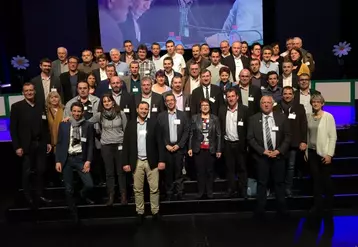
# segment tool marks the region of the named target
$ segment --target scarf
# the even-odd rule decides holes
[[[281,102],[281,107],[285,115],[288,115],[289,113],[289,109],[292,107],[293,101],[289,102],[285,102],[283,99]]]
[[[80,143],[81,139],[80,130],[80,128],[82,124],[85,120],[83,116],[80,120],[76,121],[72,116],[69,120],[73,129],[72,138],[73,138],[72,145],[73,146],[74,146]]]
[[[117,113],[114,108],[109,109],[111,110],[104,110],[102,113],[103,118],[107,119],[108,120],[114,120],[116,118],[117,114]]]

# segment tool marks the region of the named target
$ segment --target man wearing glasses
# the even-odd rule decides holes
[[[322,94],[318,91],[310,88],[311,79],[309,74],[305,73],[302,73],[299,77],[299,83],[298,81],[299,90],[297,90],[296,89],[294,99],[297,101],[294,103],[298,103],[303,105],[307,114],[312,113],[312,107],[310,103],[311,96],[315,94]]]

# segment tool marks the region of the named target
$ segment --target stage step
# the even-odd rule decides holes
[[[357,140],[357,125],[351,125],[349,126],[337,126],[337,141],[341,142],[345,142]]]
[[[343,142],[337,141],[336,146],[335,153],[335,157],[348,157],[352,155],[352,154],[356,154],[356,153],[358,149],[358,145],[356,141],[349,141]]]

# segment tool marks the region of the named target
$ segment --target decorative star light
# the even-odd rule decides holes
[[[26,70],[29,65],[29,60],[24,57],[22,57],[18,55],[17,56],[12,58],[11,62],[12,66],[18,70]]]
[[[348,55],[349,51],[351,51],[350,43],[348,43],[345,41],[343,42],[339,42],[339,44],[338,45],[334,45],[334,49],[332,50],[335,56],[341,57],[344,56]]]

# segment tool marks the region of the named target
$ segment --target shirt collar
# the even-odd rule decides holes
[[[141,124],[142,125],[139,120],[139,117],[137,117],[137,124]],[[144,124],[147,122],[148,118],[148,116],[144,121],[143,125]]]
[[[263,118],[267,117],[265,116],[273,117],[273,112],[272,112],[268,114],[267,115],[263,113],[262,114]]]

